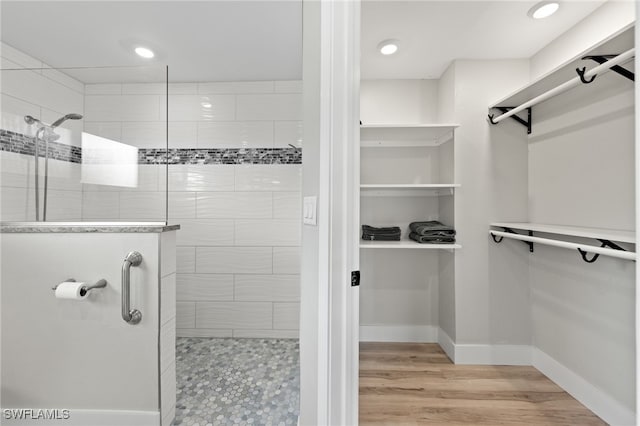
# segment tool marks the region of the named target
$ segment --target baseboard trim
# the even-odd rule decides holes
[[[442,328],[438,328],[438,344],[444,351],[451,361],[455,363],[455,352],[456,346],[451,338]]]
[[[531,352],[531,346],[527,345],[503,345],[455,344],[454,355],[454,360],[455,364],[470,365],[495,365],[530,366],[532,361]]]
[[[607,394],[599,389],[547,354],[539,349],[533,347],[532,352],[532,365],[576,399],[583,404],[610,425],[622,425],[627,426],[636,424],[635,413],[631,410],[624,406]]]
[[[117,425],[140,426],[160,426],[160,413],[157,411],[136,411],[114,410],[97,410],[75,409],[69,409],[69,419],[51,420],[51,424],[59,424],[65,426],[110,426]],[[47,423],[41,419],[36,420],[31,418],[17,419],[7,419],[3,411],[2,425],[11,426],[24,426],[38,424],[40,423],[45,424]]]
[[[427,343],[438,343],[438,328],[433,326],[400,325],[396,326],[360,326],[360,342],[404,342]]]

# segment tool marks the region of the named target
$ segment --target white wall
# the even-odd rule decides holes
[[[173,164],[168,167],[169,220],[182,226],[178,234],[177,318],[178,336],[215,337],[298,337],[299,297],[300,194],[301,164]],[[255,82],[175,84],[169,87],[169,148],[229,149],[250,148],[288,148],[288,144],[302,146],[301,81],[262,81]],[[86,128],[94,133],[142,148],[165,148],[165,136],[163,88],[153,84],[87,85]],[[86,201],[114,199],[107,205],[112,210],[97,209],[96,214],[103,212],[120,220],[152,220],[163,216],[166,166],[141,165],[142,186],[133,191],[106,192],[104,187],[85,186],[84,196]],[[114,105],[128,105],[127,114],[122,114]]]
[[[504,246],[500,248],[508,257],[500,267],[506,274],[498,274],[492,268],[493,243],[488,236],[488,224],[500,218],[511,221],[527,219],[526,171],[526,145],[524,128],[518,125],[489,126],[486,117],[488,104],[503,93],[509,93],[528,81],[528,60],[480,61],[459,61],[455,62],[454,75],[455,96],[454,107],[454,120],[461,125],[456,132],[455,155],[456,182],[462,185],[456,192],[456,226],[463,249],[456,251],[455,272],[455,343],[460,344],[497,344],[526,345],[530,343],[528,286],[525,278],[527,269],[526,254],[521,250],[506,251]]]
[[[550,43],[531,57],[531,79],[535,80],[554,70],[564,63],[573,59],[580,53],[603,40],[616,34],[623,28],[633,25],[635,18],[634,1],[621,0],[609,0],[580,22]]]
[[[562,224],[597,228],[631,230],[635,229],[634,108],[633,83],[613,72],[601,76],[589,86],[566,93],[536,107],[534,131],[529,138],[529,186],[530,218],[532,222]],[[565,250],[541,247],[531,256],[530,276],[532,296],[533,345],[621,403],[631,411],[635,407],[634,310],[635,273],[632,262],[602,257],[593,264],[585,264],[577,253]]]
[[[0,72],[1,82],[1,129],[31,136],[35,134],[37,126],[25,124],[24,115],[30,115],[49,124],[67,113],[82,113],[84,100],[83,96],[84,88],[83,84],[56,70],[51,69],[45,64],[3,43],[0,49],[3,70],[14,70]],[[35,220],[34,166],[35,162],[33,156],[3,151],[0,151],[0,183],[1,187],[0,218],[4,221],[22,221]],[[57,160],[49,160],[49,188],[47,220],[80,220],[82,204],[79,163]],[[68,121],[55,131],[62,136],[57,142],[61,144],[79,146],[82,121]],[[40,207],[42,211],[44,160],[40,159]],[[32,71],[23,68],[37,68]]]
[[[363,124],[385,124],[389,123],[402,124],[435,123],[437,116],[436,100],[438,95],[438,80],[424,80],[363,80],[361,84],[360,107],[361,120]]]

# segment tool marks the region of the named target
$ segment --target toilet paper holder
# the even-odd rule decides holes
[[[80,296],[84,296],[91,290],[99,288],[105,288],[107,285],[107,280],[103,279],[98,280],[95,284],[83,286],[80,292]],[[73,278],[69,278],[64,281],[65,282],[75,282],[77,281]],[[52,290],[56,290],[59,284],[53,287],[52,286]]]

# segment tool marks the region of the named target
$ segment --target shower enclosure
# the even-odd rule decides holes
[[[125,424],[130,425],[169,425],[175,413],[175,275],[176,271],[175,226],[168,225],[167,154],[167,68],[162,66],[52,69],[47,67],[26,68],[3,55],[0,139],[1,299],[2,309],[1,398],[4,424],[29,424],[45,418],[67,425]]]

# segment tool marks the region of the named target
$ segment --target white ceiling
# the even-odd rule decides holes
[[[220,1],[0,1],[2,40],[54,67],[136,65],[149,63],[131,52],[136,43],[152,47],[159,55],[150,63],[169,64],[169,77],[172,82],[214,81],[286,80],[302,78],[302,0]],[[605,0],[576,1],[564,0],[560,11],[546,20],[532,20],[526,13],[536,1],[520,0],[485,1],[385,1],[365,0],[362,5],[362,77],[366,79],[388,78],[409,79],[438,78],[453,59],[528,58],[601,5]],[[385,57],[376,48],[379,42],[391,38],[400,40],[400,50],[396,55]]]
[[[439,78],[453,59],[500,59],[529,58],[555,38],[573,26],[605,2],[605,0],[580,1],[570,0],[561,1],[561,7],[557,13],[546,19],[535,20],[527,16],[528,10],[539,1],[396,1],[367,1],[362,4],[361,74],[363,79],[422,79]],[[395,55],[382,56],[376,46],[385,39],[396,39],[400,41],[399,50]]]
[[[174,82],[215,81],[286,80],[302,79],[302,1],[82,1],[5,1],[0,1],[2,41],[54,67],[97,66],[131,66],[151,63],[135,55],[132,50],[135,43],[152,47],[158,53],[153,63],[169,65],[169,79]]]

